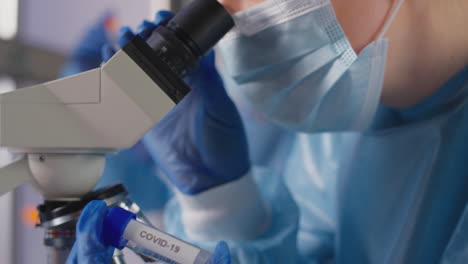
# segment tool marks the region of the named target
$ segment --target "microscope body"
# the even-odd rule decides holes
[[[103,173],[105,162],[105,155],[134,145],[178,103],[191,91],[181,78],[197,67],[199,59],[210,50],[234,25],[231,15],[215,0],[194,0],[169,21],[157,27],[147,41],[137,36],[99,68],[66,78],[6,93],[0,95],[0,146],[15,154],[16,159],[7,166],[0,168],[0,196],[26,181],[35,186],[45,199],[44,204],[38,207],[41,217],[40,226],[46,229],[45,243],[53,256],[49,263],[64,263],[74,240],[74,228],[83,207],[92,199],[102,199],[110,206],[120,206],[139,213],[139,208],[127,199],[125,190],[108,189],[91,192]],[[123,263],[117,255],[114,263]]]
[[[155,29],[147,41],[137,36],[128,43],[107,62],[99,68],[73,76],[39,85],[14,91],[0,95],[0,147],[6,147],[11,152],[24,154],[28,156],[0,169],[0,195],[12,189],[23,182],[32,182],[39,190],[45,198],[50,200],[78,198],[90,191],[101,176],[105,154],[115,152],[119,149],[131,147],[148,131],[156,124],[181,100],[191,91],[181,78],[198,67],[198,60],[212,48],[234,25],[232,18],[222,5],[215,0],[194,0],[170,20]],[[83,176],[79,171],[79,167],[85,167],[89,165],[90,169]]]
[[[28,181],[34,184],[46,199],[62,199],[78,198],[90,191],[98,181],[104,168],[105,154],[114,152],[119,149],[131,147],[150,129],[174,107],[175,103],[156,82],[151,79],[122,49],[108,62],[100,68],[67,78],[0,95],[0,145],[8,148],[10,152],[27,154],[27,162],[19,160],[15,169],[9,173],[0,171],[0,177],[12,177],[17,180],[1,185],[0,192],[5,192],[23,181]],[[189,90],[179,78],[180,85],[188,92]]]

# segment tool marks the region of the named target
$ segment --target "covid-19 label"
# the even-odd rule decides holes
[[[172,263],[193,263],[200,252],[200,249],[194,246],[158,230],[136,221],[131,221],[125,230],[124,237],[129,240],[142,247],[172,261]]]

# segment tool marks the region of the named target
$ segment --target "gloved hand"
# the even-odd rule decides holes
[[[80,217],[76,227],[76,240],[74,245],[67,260],[67,264],[87,264],[110,263],[113,255],[114,249],[113,247],[104,245],[102,242],[102,230],[105,217],[108,213],[108,208],[103,201],[91,201],[84,209]]]
[[[105,217],[108,213],[108,208],[103,201],[91,201],[84,209],[77,224],[76,233],[76,242],[67,260],[67,264],[106,264],[110,263],[113,254],[114,248],[103,244],[102,231]],[[212,258],[207,262],[210,264],[230,264],[230,253],[227,244],[224,242],[220,242],[216,248]]]
[[[184,80],[192,90],[177,106],[144,137],[143,141],[159,167],[179,190],[185,194],[194,195],[209,189],[238,179],[249,171],[250,165],[248,154],[246,137],[239,113],[225,91],[223,83],[214,65],[215,60],[213,51],[201,60],[199,69],[187,76]],[[158,12],[155,24],[145,21],[139,28],[139,35],[146,39],[158,24],[171,17],[171,12]],[[123,45],[135,36],[129,28],[123,28],[120,33],[119,45]],[[103,49],[104,59],[108,59],[115,52],[108,46]]]
[[[108,36],[113,33],[115,25],[114,24],[115,19],[114,15],[110,13],[106,13],[93,24],[89,28],[80,40],[78,45],[73,50],[67,62],[61,70],[60,77],[65,77],[76,74],[99,67],[102,61],[101,52],[103,45],[109,42]]]

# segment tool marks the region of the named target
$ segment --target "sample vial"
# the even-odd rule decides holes
[[[119,207],[115,207],[110,209],[109,213],[104,220],[103,233],[104,244],[105,243],[119,249],[127,247],[135,252],[169,264],[206,264],[212,255],[211,253],[150,226],[136,220],[136,215],[126,210]]]

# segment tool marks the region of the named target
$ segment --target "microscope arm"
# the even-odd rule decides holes
[[[31,87],[24,88],[0,95],[0,146],[17,152],[28,153],[84,153],[101,153],[132,146],[150,129],[174,107],[175,103],[167,93],[167,89],[158,83],[138,64],[122,49],[107,63],[100,68],[70,77]]]

